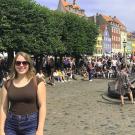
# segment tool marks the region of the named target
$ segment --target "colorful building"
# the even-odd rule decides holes
[[[135,56],[135,39],[131,39],[132,45],[132,52]]]
[[[114,16],[112,19],[111,23],[110,21],[110,32],[112,40],[112,52],[115,53],[122,52],[121,47],[121,37],[120,26],[117,18]]]
[[[102,34],[102,40],[103,38],[102,43],[102,50],[103,54],[110,54],[112,52],[111,39],[108,29],[107,25],[100,25],[100,29]]]
[[[84,8],[82,10],[78,4],[77,6],[76,0],[72,0],[72,2],[68,0],[59,0],[59,2],[57,10],[64,12],[68,12],[73,13],[77,15],[82,17],[83,16],[87,19],[94,22],[99,26],[99,30],[100,32],[98,37],[97,38],[97,45],[96,43],[94,54],[98,53],[96,54],[98,55],[112,53],[124,53],[124,43],[122,42],[126,42],[126,46],[125,49],[127,53],[131,53],[131,52],[135,53],[135,37],[130,38],[128,37],[127,39],[127,30],[125,25],[115,16],[113,17],[101,14],[98,14],[98,12],[95,16],[87,17],[86,17]]]
[[[130,43],[128,45],[127,37],[127,30],[125,25],[117,19],[116,21],[119,25],[120,29],[120,33],[121,47],[121,53],[124,53],[124,47],[123,42],[126,42],[127,44],[126,45],[126,49],[128,49],[128,52],[131,48]]]
[[[85,16],[85,10],[80,8],[80,6],[76,4],[76,0],[73,0],[73,3],[66,2],[68,1],[66,0],[59,0],[59,2],[57,10],[64,12],[70,12],[76,14],[80,16]]]
[[[128,49],[130,45],[131,51],[131,52],[134,56],[135,54],[135,34],[131,33],[128,33],[127,36],[127,41],[128,47],[126,47],[126,51],[129,52],[129,50]]]
[[[102,42],[103,38],[102,40],[102,35],[99,31],[99,34],[97,38],[97,42],[94,50],[94,56],[102,56],[103,53],[102,48]]]
[[[127,42],[126,32],[126,28],[116,16],[113,17],[104,15],[102,14],[96,14],[96,16],[93,16],[89,17],[89,19],[96,23],[99,27],[103,25],[106,25],[109,33],[109,35],[111,39],[112,40],[108,42],[111,42],[112,53],[124,52],[123,51],[123,40],[124,38]],[[124,33],[121,33],[121,31],[122,29],[123,30],[122,32]]]
[[[132,41],[131,40],[127,40],[127,44],[126,51],[127,54],[132,54]]]

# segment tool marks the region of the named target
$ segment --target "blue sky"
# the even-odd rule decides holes
[[[115,16],[126,26],[128,31],[133,32],[131,31],[135,31],[135,19],[134,15],[135,11],[135,0],[76,0],[76,3],[83,9],[84,9],[87,16],[91,16],[96,14],[97,13],[103,13],[101,14],[112,16],[112,17]],[[35,0],[37,3],[46,7],[53,10],[57,9],[58,4],[59,0]],[[72,2],[74,0],[67,0],[68,2]]]

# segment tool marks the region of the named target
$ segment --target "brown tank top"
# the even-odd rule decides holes
[[[31,79],[29,83],[26,86],[22,87],[19,88],[14,86],[13,82],[11,80],[11,83],[8,89],[7,90],[8,97],[10,104],[9,111],[13,112],[14,114],[21,115],[29,114],[34,112],[38,112],[38,108],[37,95],[37,90],[35,88],[34,79]],[[39,81],[37,81],[37,86],[39,83]]]

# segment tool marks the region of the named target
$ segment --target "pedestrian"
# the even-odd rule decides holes
[[[41,80],[37,80],[35,76],[35,72],[31,58],[27,53],[23,52],[18,52],[15,57],[12,64],[10,79],[6,82],[5,83],[2,88],[2,101],[0,111],[0,135],[43,135],[43,130],[45,121],[46,111],[46,88],[44,82]]]
[[[89,75],[89,80],[90,82],[93,81],[94,75],[94,64],[91,62],[89,62],[87,67],[88,77]]]
[[[129,94],[130,99],[132,104],[134,104],[133,96],[132,92],[130,88],[133,87],[135,87],[130,83],[127,71],[127,67],[124,63],[123,65],[122,63],[121,70],[118,74],[118,77],[117,78],[115,87],[118,91],[120,95],[121,105],[124,105],[124,98],[125,94]]]
[[[55,71],[55,63],[53,58],[49,58],[47,62],[46,69],[47,67],[47,72],[49,79],[48,83],[54,86],[55,85],[54,80],[53,72]]]

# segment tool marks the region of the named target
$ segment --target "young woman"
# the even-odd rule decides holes
[[[121,70],[118,74],[118,76],[116,82],[116,86],[118,91],[120,95],[121,103],[121,105],[124,105],[124,96],[125,94],[129,94],[130,99],[132,104],[134,104],[133,96],[132,92],[130,88],[133,87],[135,87],[130,83],[127,71],[127,68],[125,64],[124,63],[121,67]]]
[[[46,111],[46,88],[44,82],[41,80],[36,80],[35,75],[35,71],[33,65],[33,64],[29,55],[23,52],[18,52],[13,61],[11,74],[10,79],[10,80],[6,82],[2,88],[2,101],[0,111],[0,135],[43,135],[43,130],[45,121]]]

